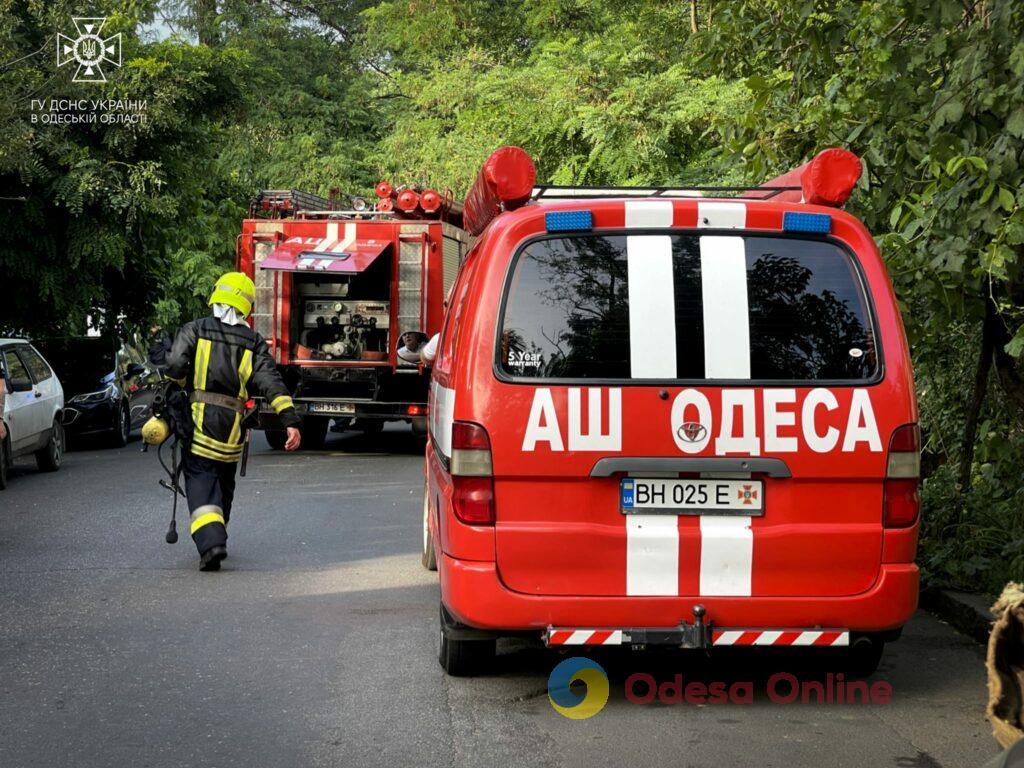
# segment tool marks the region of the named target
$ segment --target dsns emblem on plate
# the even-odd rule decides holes
[[[679,438],[687,442],[696,443],[704,439],[707,433],[707,429],[699,422],[688,421],[681,424],[677,431]]]

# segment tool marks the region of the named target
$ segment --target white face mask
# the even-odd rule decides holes
[[[228,325],[241,325],[245,324],[245,320],[241,313],[235,308],[226,304],[216,303],[213,306],[213,313],[215,318]]]

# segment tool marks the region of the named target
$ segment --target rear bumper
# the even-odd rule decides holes
[[[399,402],[373,401],[341,397],[307,398],[297,397],[292,399],[296,410],[300,416],[346,419],[379,420],[410,420],[417,417],[425,417],[427,412],[427,402]],[[260,401],[259,423],[262,428],[280,428],[278,417],[265,401]]]
[[[694,605],[705,606],[707,621],[718,627],[836,627],[855,632],[878,632],[900,628],[916,610],[919,585],[918,567],[912,564],[887,564],[881,566],[879,577],[872,588],[860,594],[841,597],[593,597],[527,595],[509,590],[500,582],[494,562],[458,560],[443,554],[438,561],[441,583],[442,603],[455,620],[470,627],[492,630],[546,630],[550,627],[622,628],[627,627],[675,627],[692,617]]]

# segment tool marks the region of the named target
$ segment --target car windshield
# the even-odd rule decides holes
[[[879,369],[868,301],[850,255],[834,242],[773,236],[709,237],[681,235],[575,236],[542,239],[527,245],[517,258],[509,283],[498,353],[500,370],[511,377],[542,379],[643,379],[801,381],[866,380]]]
[[[115,367],[115,347],[112,340],[101,338],[74,338],[72,339],[55,339],[40,341],[37,345],[58,376],[66,395],[95,391],[101,389],[111,380]]]

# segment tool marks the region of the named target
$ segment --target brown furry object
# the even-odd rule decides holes
[[[988,675],[989,700],[986,713],[993,727],[993,735],[1004,749],[1024,737],[1024,587],[1020,584],[1011,582],[1004,589],[1002,594],[991,609],[996,618],[989,640],[986,663]]]

